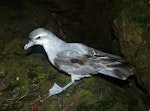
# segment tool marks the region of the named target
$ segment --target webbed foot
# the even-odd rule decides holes
[[[50,96],[61,93],[63,90],[64,89],[55,83],[54,84],[49,90],[49,96]]]

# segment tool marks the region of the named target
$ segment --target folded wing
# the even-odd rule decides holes
[[[61,70],[69,74],[82,75],[91,75],[95,74],[100,73],[117,78],[123,80],[125,80],[128,76],[133,75],[133,67],[130,66],[127,62],[127,61],[118,56],[113,55],[96,50],[92,48],[86,47],[87,52],[86,54],[82,54],[79,52],[71,50],[67,50],[63,51],[62,52],[57,54],[57,58],[56,56],[54,60],[54,65]]]

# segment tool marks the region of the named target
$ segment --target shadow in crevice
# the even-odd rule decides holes
[[[128,77],[128,79],[126,80],[122,80],[109,76],[102,74],[98,74],[95,76],[99,76],[99,77],[108,81],[121,87],[123,87],[129,84],[129,79],[134,79],[136,77],[132,76]]]
[[[30,48],[31,50],[26,53],[26,57],[27,56],[34,54],[43,54],[48,61],[49,61],[48,58],[48,57],[43,47],[44,46],[39,45],[35,45]]]
[[[148,95],[148,93],[145,88],[141,86],[138,82],[136,76],[134,80],[136,81],[134,81],[137,88],[143,92],[143,93],[147,95],[150,100],[150,95]]]
[[[25,54],[27,56],[34,54],[40,54],[44,55],[45,59],[49,62],[49,64],[53,66],[53,69],[54,67],[57,71],[58,70],[57,67],[56,67],[49,61],[48,56],[43,47],[44,46],[39,45],[35,45],[33,46],[29,49],[32,49]],[[66,74],[67,76],[68,74],[60,70],[59,71]]]

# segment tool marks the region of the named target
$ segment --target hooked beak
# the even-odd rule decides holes
[[[24,50],[26,50],[34,45],[35,45],[35,43],[31,41],[28,42],[30,43],[28,43],[24,46]]]

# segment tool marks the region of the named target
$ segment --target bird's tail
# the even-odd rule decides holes
[[[134,74],[133,72],[134,68],[135,67],[130,66],[129,64],[120,62],[118,62],[114,63],[105,64],[106,66],[106,68],[102,70],[99,71],[99,73],[103,73],[103,74],[111,76],[122,80],[126,80],[128,76],[130,76]]]

